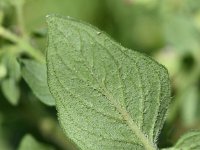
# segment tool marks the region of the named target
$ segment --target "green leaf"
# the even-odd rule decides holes
[[[181,115],[183,122],[184,125],[189,127],[195,124],[198,120],[198,115],[197,117],[198,111],[197,113],[198,108],[198,104],[199,94],[198,96],[199,92],[197,91],[199,91],[197,87],[196,86],[192,86],[188,88],[183,94],[181,109]]]
[[[1,87],[4,95],[7,99],[12,105],[17,105],[19,101],[20,95],[20,91],[18,86],[16,82],[13,78],[6,78],[8,79],[4,79],[2,82]]]
[[[183,135],[178,141],[175,145],[174,147],[166,149],[164,150],[199,150],[200,148],[200,131],[196,131],[198,130],[194,131],[191,131]]]
[[[7,76],[14,79],[15,81],[19,81],[21,77],[21,70],[20,65],[17,60],[17,57],[15,56],[11,53],[9,51],[11,51],[11,49],[15,49],[14,50],[17,48],[13,47],[5,47],[4,49],[8,52],[3,54],[2,57],[1,61],[2,65],[4,65],[6,68]]]
[[[22,68],[22,75],[25,80],[28,84],[32,90],[33,92],[40,101],[47,105],[51,106],[55,105],[55,101],[52,96],[49,90],[47,83],[47,70],[45,64],[42,64],[32,60],[22,60],[22,62],[24,65]]]
[[[25,135],[21,142],[19,147],[18,150],[53,150],[53,148],[44,144],[40,143],[34,139],[31,135]]]
[[[176,149],[185,150],[199,150],[200,148],[200,131],[191,131],[187,133],[182,136],[178,141],[175,146]]]
[[[165,114],[170,101],[170,91],[168,74],[165,68],[150,58],[133,50],[127,49],[116,43],[105,34],[90,25],[75,20],[68,17],[64,18],[52,15],[47,17],[49,40],[47,53],[48,83],[51,92],[56,101],[56,105],[61,126],[64,130],[66,135],[70,138],[83,150],[109,150],[113,149],[118,150],[127,149],[134,150],[132,149],[142,150],[146,149],[151,150],[156,149],[156,141],[163,124],[165,118]]]
[[[9,58],[8,56],[7,65],[9,73],[9,76],[13,78],[17,81],[19,81],[21,77],[21,71],[20,64],[18,62],[16,57],[10,56]]]
[[[0,80],[4,78],[5,76],[6,78],[7,72],[6,66],[2,63],[0,63]]]

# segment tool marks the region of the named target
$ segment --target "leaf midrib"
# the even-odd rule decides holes
[[[54,74],[55,72],[55,76],[58,82],[62,88],[71,94],[75,97],[79,97],[77,95],[72,92],[71,93],[69,89],[66,89],[66,87],[64,87],[64,86],[61,82],[56,74],[56,72],[54,68],[54,66],[52,63]],[[102,135],[101,134],[101,138],[108,140],[114,140],[115,141],[127,143],[127,142],[131,144],[135,144],[134,145],[138,143],[133,143],[133,141],[129,141],[125,140],[127,141],[115,139],[110,139],[106,138]],[[94,135],[97,136],[97,135],[85,129],[81,128],[79,129],[83,130],[89,132],[89,133]],[[65,106],[61,100],[61,103],[67,112],[67,108],[66,110]],[[70,118],[73,120],[73,119],[71,116]],[[59,95],[60,99],[63,99],[60,97]]]

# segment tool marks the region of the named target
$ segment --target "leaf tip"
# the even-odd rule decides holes
[[[55,21],[56,18],[60,18],[59,15],[55,14],[50,14],[46,15],[46,20],[47,24],[49,24]]]
[[[47,14],[49,15],[46,15],[46,22],[49,24],[53,19],[55,15],[51,14]]]

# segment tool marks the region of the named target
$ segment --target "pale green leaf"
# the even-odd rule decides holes
[[[48,83],[52,94],[56,101],[56,105],[61,126],[64,130],[66,135],[70,138],[83,150],[131,150],[135,149],[140,150],[148,149],[149,150],[156,149],[156,141],[163,124],[165,118],[165,114],[170,101],[170,90],[167,70],[162,66],[150,58],[133,50],[127,49],[116,43],[105,34],[93,27],[70,18],[64,18],[52,15],[47,17],[49,29],[48,33],[49,35],[47,55],[48,79]]]
[[[17,60],[17,58],[12,56],[8,56],[7,64],[9,75],[9,76],[13,78],[17,81],[19,81],[21,77],[21,70],[20,65]]]
[[[45,144],[43,144],[34,139],[31,135],[25,135],[21,142],[19,147],[18,150],[53,150],[53,148],[49,146],[48,146]]]
[[[40,101],[47,105],[53,106],[54,104],[55,106],[55,101],[52,96],[49,90],[47,83],[47,70],[45,64],[42,64],[33,60],[22,60],[23,65],[24,64],[22,68],[22,75],[25,80],[28,84],[33,92]]]
[[[200,131],[194,131],[196,130],[192,131],[191,131],[183,135],[178,141],[175,145],[174,147],[166,149],[162,149],[165,150],[199,150],[200,148]]]
[[[2,65],[3,63],[6,67],[8,73],[7,73],[9,77],[14,79],[15,81],[19,81],[21,77],[21,70],[20,65],[17,60],[17,57],[15,56],[11,53],[8,52],[4,54],[2,60]],[[14,50],[17,48],[13,47],[5,47],[4,49],[8,51]]]
[[[189,88],[183,93],[181,107],[181,115],[184,125],[188,126],[192,126],[193,125],[197,122],[198,118],[197,116],[198,112],[197,113],[198,107],[199,89],[195,86],[193,86]]]
[[[4,76],[5,78],[7,74],[7,70],[5,65],[4,64],[0,64],[0,80],[4,78]]]
[[[8,79],[4,79],[1,84],[2,91],[4,95],[7,99],[12,105],[17,105],[19,101],[20,95],[20,91],[18,86],[16,82],[13,78],[6,78]]]

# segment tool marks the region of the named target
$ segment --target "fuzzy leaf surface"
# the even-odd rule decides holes
[[[142,150],[146,149],[151,150],[156,149],[156,141],[163,124],[165,118],[165,114],[170,101],[170,90],[168,74],[165,68],[150,58],[144,55],[129,49],[123,47],[115,42],[108,36],[92,26],[68,17],[66,18],[53,15],[47,17],[48,27],[48,33],[47,68],[48,84],[51,92],[56,101],[56,105],[61,126],[64,130],[66,135],[70,138],[83,150],[134,150],[132,149]]]

